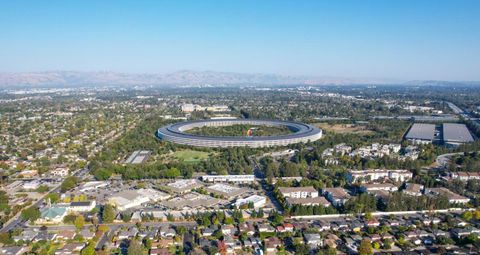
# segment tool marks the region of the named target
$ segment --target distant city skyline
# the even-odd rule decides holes
[[[394,1],[246,1],[0,1],[0,72],[32,72],[62,70],[87,72],[96,71],[106,71],[132,73],[167,73],[184,70],[272,74],[300,76],[397,79],[402,80],[431,80],[476,81],[480,79],[480,1],[469,0],[421,1],[410,0]]]

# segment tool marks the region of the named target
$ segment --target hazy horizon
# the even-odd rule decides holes
[[[288,76],[333,77],[356,79],[419,80],[480,81],[480,2],[467,0],[457,1],[409,1],[304,1],[300,2],[288,1],[174,1],[50,1],[46,2],[26,1],[15,1],[1,2],[0,28],[2,32],[0,43],[0,73],[44,72],[55,71],[98,72],[103,71],[136,74],[164,74],[183,70],[224,72],[246,74],[270,74]]]

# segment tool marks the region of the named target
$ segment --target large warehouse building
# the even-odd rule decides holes
[[[450,146],[457,146],[461,144],[466,143],[473,142],[474,139],[465,124],[453,123],[443,123],[437,130],[437,126],[433,124],[426,124],[414,123],[411,127],[407,134],[405,135],[405,139],[412,142],[416,144],[425,144],[432,143],[436,137],[436,133],[439,133],[438,137],[438,141],[445,145]]]
[[[475,141],[465,124],[449,123],[444,123],[442,131],[444,144],[451,146],[457,146],[461,144],[466,143],[472,142]]]
[[[180,144],[202,147],[249,147],[253,148],[277,146],[284,146],[297,143],[304,143],[319,140],[322,136],[322,130],[311,125],[297,122],[274,120],[235,119],[226,119],[222,120],[203,120],[177,123],[165,126],[157,130],[157,137],[160,139]],[[212,136],[202,136],[185,133],[185,131],[195,128],[204,127],[213,127],[241,125],[287,126],[293,133],[285,135],[269,136],[228,137]]]
[[[433,124],[424,124],[414,123],[408,132],[405,137],[405,139],[410,141],[416,144],[425,144],[432,143],[435,135],[435,125]]]

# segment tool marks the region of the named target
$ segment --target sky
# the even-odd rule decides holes
[[[78,71],[110,71],[136,73],[166,73],[179,70],[216,71],[247,73],[271,73],[287,75],[327,76],[355,78],[380,78],[410,80],[480,80],[480,0],[359,0],[303,1],[262,0],[258,1],[240,0],[144,1],[32,0],[13,1],[0,0],[0,72],[21,72],[63,70]]]

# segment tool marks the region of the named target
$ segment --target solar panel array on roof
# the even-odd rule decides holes
[[[443,126],[443,138],[444,142],[465,143],[469,142],[473,142],[474,140],[471,134],[465,124],[451,123],[444,123]]]
[[[415,123],[415,125],[414,123],[405,137],[407,139],[432,140],[434,139],[435,129],[435,125],[433,124],[423,124]]]

